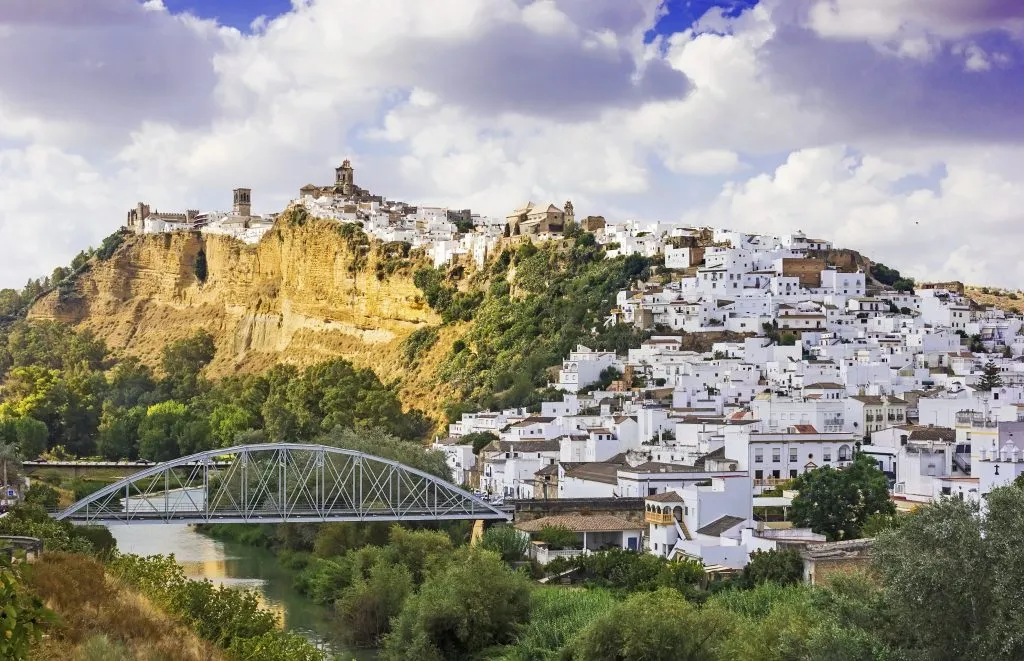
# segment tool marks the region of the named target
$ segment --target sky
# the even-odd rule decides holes
[[[391,198],[502,215],[526,201],[574,202],[577,214],[706,225],[777,234],[799,230],[859,251],[919,279],[948,279],[1013,288],[1024,284],[1024,174],[1024,2],[1016,0],[182,0],[4,0],[0,5],[0,273],[0,287],[19,287],[30,277],[42,276],[118,228],[139,200],[164,211],[229,209],[232,187],[251,187],[256,213],[280,211],[305,183],[329,183],[340,160],[352,159],[358,184]]]

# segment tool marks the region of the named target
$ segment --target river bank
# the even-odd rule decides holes
[[[373,650],[356,650],[346,646],[344,635],[332,610],[314,603],[293,589],[295,574],[282,566],[273,553],[265,549],[226,540],[214,539],[198,532],[195,528],[183,525],[152,525],[148,526],[111,526],[111,531],[121,552],[144,556],[173,554],[187,577],[198,580],[207,579],[218,585],[251,590],[256,594],[261,605],[278,616],[284,629],[301,635],[325,651],[348,660],[369,661],[378,657]]]

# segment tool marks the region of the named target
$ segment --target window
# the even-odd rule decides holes
[[[823,461],[826,462],[830,462],[831,460],[831,449],[827,449],[823,451]]]
[[[772,450],[772,460],[775,464],[776,463],[780,462],[780,451],[777,447]]]
[[[759,449],[755,451],[755,458],[754,456],[755,463],[763,463],[763,450]]]
[[[755,471],[755,479],[759,480],[763,479],[763,470],[759,469],[758,469],[756,470]]]
[[[773,470],[772,473],[774,479],[779,479],[781,476],[781,471],[779,470]]]
[[[792,479],[797,477],[797,470],[792,468],[789,472],[789,477]]]
[[[848,461],[850,458],[850,446],[844,445],[839,448],[839,461]]]
[[[796,448],[790,448],[789,455],[789,461],[792,462],[796,462],[797,460],[797,454],[798,452]]]
[[[654,487],[648,487],[648,495],[656,495],[657,491],[658,490]]]

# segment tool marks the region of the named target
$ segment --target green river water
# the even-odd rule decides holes
[[[110,526],[120,551],[140,555],[173,554],[190,578],[211,580],[215,583],[257,591],[265,607],[277,613],[285,629],[297,632],[345,661],[353,660],[367,661],[378,657],[373,651],[349,649],[343,644],[342,632],[335,623],[331,611],[312,602],[295,591],[293,587],[294,574],[280,566],[271,552],[234,543],[215,540],[200,534],[187,525]]]

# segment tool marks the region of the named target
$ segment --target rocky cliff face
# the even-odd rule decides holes
[[[434,390],[428,367],[445,353],[455,338],[444,332],[438,344],[420,360],[419,374],[407,374],[401,350],[402,341],[417,328],[441,323],[438,315],[428,307],[411,279],[419,256],[400,257],[381,246],[368,246],[341,232],[338,223],[311,220],[299,226],[285,216],[254,247],[224,236],[191,233],[133,236],[107,261],[96,262],[76,279],[72,289],[48,294],[32,307],[29,318],[59,320],[96,333],[112,350],[134,355],[155,367],[165,344],[204,328],[215,337],[218,352],[209,372],[214,378],[242,371],[259,371],[281,361],[303,366],[340,356],[372,368],[385,380],[402,378],[403,397],[409,404],[436,411],[435,402],[415,401]],[[205,256],[206,279],[201,281],[195,264]]]

